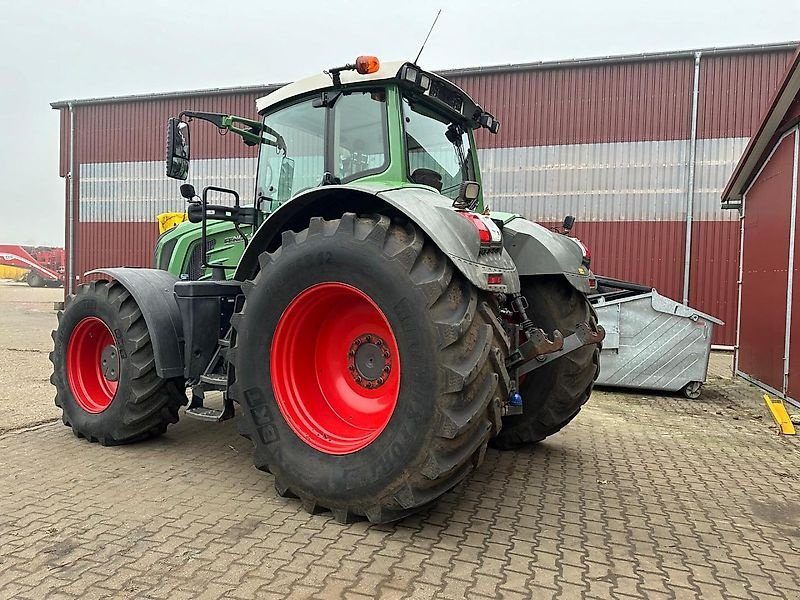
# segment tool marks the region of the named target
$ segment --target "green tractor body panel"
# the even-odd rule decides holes
[[[201,267],[202,255],[200,249],[202,224],[185,221],[160,236],[157,241],[154,253],[154,268],[165,270],[180,278],[187,279],[204,279],[210,277],[210,270]],[[209,247],[207,257],[209,262],[229,266],[237,265],[244,251],[245,246],[244,242],[231,223],[222,221],[209,221],[207,228],[207,243]],[[249,238],[253,228],[242,224],[241,229]],[[233,276],[233,269],[227,271],[229,277]]]

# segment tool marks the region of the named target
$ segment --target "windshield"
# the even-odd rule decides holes
[[[462,181],[475,179],[473,162],[474,154],[469,135],[458,125],[421,104],[413,102],[404,96],[403,101],[403,112],[410,179],[415,182],[430,185],[440,190],[442,194],[454,199],[458,196]]]

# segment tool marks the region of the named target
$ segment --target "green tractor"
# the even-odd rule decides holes
[[[537,442],[558,431],[575,417],[592,392],[603,335],[586,296],[596,283],[578,243],[516,215],[489,211],[484,204],[473,132],[481,127],[496,134],[500,123],[456,85],[411,63],[379,64],[375,57],[359,57],[357,61],[281,88],[256,102],[262,120],[188,111],[168,121],[166,176],[186,180],[190,161],[189,122],[202,119],[260,149],[253,202],[242,203],[234,190],[208,186],[197,196],[193,185],[183,183],[181,192],[188,202],[188,221],[160,236],[153,269],[111,268],[97,270],[100,279],[82,286],[69,298],[54,335],[53,381],[65,423],[78,436],[110,446],[157,436],[178,420],[181,405],[185,415],[219,423],[238,414],[240,432],[254,443],[255,467],[272,473],[278,494],[299,498],[307,511],[330,510],[337,520],[393,521],[429,505],[482,464],[488,444],[504,449]],[[222,391],[222,407],[206,406],[206,393]]]

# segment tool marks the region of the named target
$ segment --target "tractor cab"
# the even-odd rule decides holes
[[[332,69],[285,86],[256,101],[261,121],[214,113],[185,111],[168,122],[167,143],[167,176],[182,180],[188,178],[190,154],[189,123],[196,119],[210,122],[224,132],[238,133],[246,144],[259,146],[253,201],[240,201],[238,192],[215,187],[206,189],[198,198],[192,186],[182,186],[182,193],[189,202],[189,222],[217,221],[213,236],[200,234],[198,249],[213,245],[211,259],[203,258],[204,276],[210,276],[214,267],[235,266],[247,241],[247,235],[288,200],[324,186],[350,185],[371,189],[420,186],[433,191],[464,209],[484,210],[480,173],[472,131],[482,127],[496,134],[500,123],[456,85],[409,62],[380,63],[375,57],[361,56],[354,63]],[[161,253],[173,249],[166,242],[190,232],[188,225],[167,234],[156,250],[156,264],[181,276],[198,277],[197,257],[193,264],[179,265]],[[225,193],[234,201],[225,205],[213,204],[209,197],[216,197]],[[231,221],[234,225],[221,226],[218,221]]]

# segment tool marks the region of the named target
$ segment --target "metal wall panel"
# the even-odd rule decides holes
[[[169,116],[177,116],[182,110],[193,110],[226,113],[257,119],[255,104],[257,93],[146,100],[103,104],[78,105],[75,110],[81,124],[76,152],[79,163],[142,161],[163,160],[164,156],[166,123]],[[233,135],[221,135],[215,127],[205,122],[196,121],[191,128],[192,158],[227,157],[255,157],[257,149],[243,145],[240,137]]]
[[[592,270],[605,275],[654,286],[663,294],[674,298],[680,297],[683,278],[683,267],[682,250],[684,242],[685,223],[677,221],[649,222],[645,221],[603,222],[587,222],[578,220],[572,233],[586,243],[592,254]]]
[[[478,150],[485,193],[496,210],[515,212],[540,220],[557,221],[566,214],[572,214],[583,220],[681,220],[686,218],[686,204],[689,140],[672,140],[482,149]],[[694,214],[695,220],[727,220],[736,218],[728,211],[722,211],[719,206],[719,193],[747,143],[747,138],[700,140],[697,145]]]
[[[180,195],[178,182],[165,176],[163,160],[140,162],[104,163],[82,164],[80,168],[81,195],[80,222],[154,222],[158,213],[184,211],[186,202]],[[199,190],[206,184],[233,189],[238,191],[243,202],[253,201],[256,158],[236,158],[200,159],[192,161],[190,182]]]
[[[784,50],[758,53],[746,53],[706,56],[701,59],[700,80],[700,96],[698,118],[698,138],[750,137],[759,125],[778,87],[783,79],[794,51]]]
[[[692,89],[693,59],[678,59],[601,64],[453,77],[454,81],[466,90],[499,119],[502,125],[498,136],[480,132],[477,145],[490,148],[629,141],[689,139]]]
[[[120,223],[114,222],[99,222],[81,223],[79,236],[76,240],[76,260],[75,271],[79,275],[78,284],[96,277],[85,278],[83,274],[95,268],[113,266],[152,267],[155,242],[159,234],[157,222],[148,223],[144,222]]]
[[[726,325],[715,327],[713,343],[726,346],[735,346],[736,340],[738,257],[740,233],[738,218],[734,220],[693,221],[692,254],[690,268],[689,305],[724,321]],[[676,249],[676,255],[682,259],[684,248]],[[735,218],[739,214],[735,211],[729,211]]]
[[[708,221],[738,221],[738,212],[729,210],[721,210],[720,205],[720,195],[729,177],[739,160],[750,138],[742,137],[736,138],[725,138],[697,139],[695,166],[694,211],[693,216],[695,220]],[[703,248],[699,247],[698,251],[703,252]]]
[[[783,390],[783,366],[787,276],[789,241],[789,227],[794,149],[794,135],[789,135],[781,142],[746,196],[744,211],[744,251],[742,259],[742,276],[740,342],[738,369],[765,384],[779,390]]]

